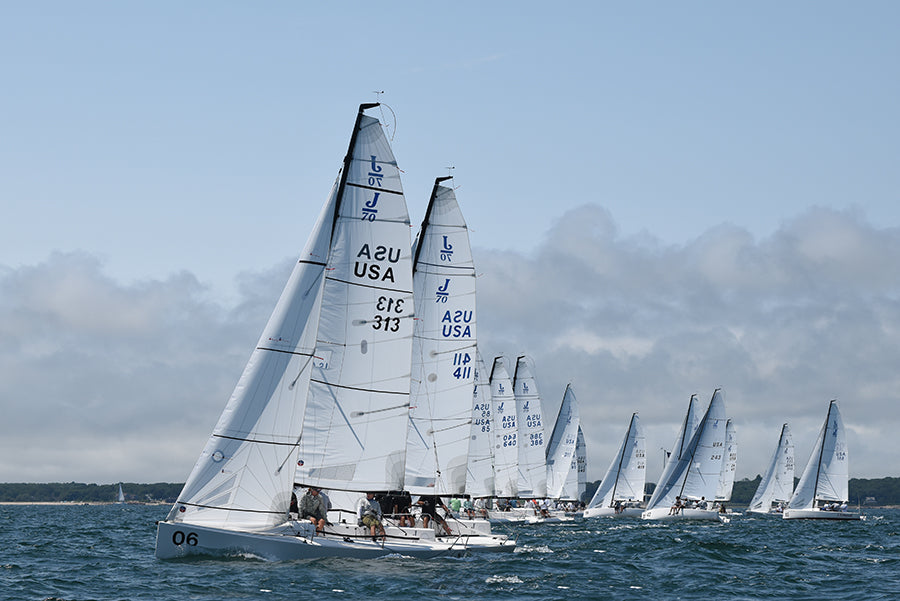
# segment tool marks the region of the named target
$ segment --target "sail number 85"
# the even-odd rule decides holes
[[[198,537],[196,533],[190,532],[186,534],[182,531],[178,530],[173,533],[172,541],[176,546],[180,546],[186,543],[188,546],[196,546],[198,543]]]

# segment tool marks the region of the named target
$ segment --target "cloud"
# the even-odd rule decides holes
[[[476,249],[479,278],[479,336],[485,355],[529,353],[534,358],[549,420],[554,416],[566,384],[571,381],[580,401],[589,451],[589,477],[600,477],[623,434],[631,413],[638,410],[647,429],[651,479],[661,469],[652,462],[653,449],[671,444],[691,393],[699,393],[706,402],[716,386],[724,388],[729,412],[739,426],[738,476],[752,477],[764,470],[782,422],[792,422],[801,469],[823,419],[828,399],[839,398],[850,433],[851,471],[860,476],[888,476],[880,457],[900,450],[890,433],[900,421],[897,399],[900,357],[900,282],[889,267],[900,261],[900,229],[876,229],[856,213],[813,208],[786,223],[770,237],[757,241],[745,230],[725,223],[682,245],[663,245],[650,236],[622,238],[607,210],[590,204],[566,213],[552,226],[539,247],[527,255]]]
[[[479,341],[485,357],[526,353],[534,357],[549,429],[567,383],[572,383],[580,403],[589,456],[588,478],[600,478],[622,436],[632,411],[638,411],[647,430],[650,480],[662,469],[659,448],[671,445],[691,393],[707,400],[716,386],[725,389],[728,412],[737,424],[739,442],[738,477],[753,477],[764,470],[783,422],[791,423],[800,467],[805,463],[830,399],[838,398],[848,428],[852,475],[866,477],[896,475],[882,458],[900,455],[898,394],[900,383],[900,283],[892,267],[900,262],[900,230],[873,227],[860,214],[813,208],[787,222],[771,236],[758,240],[739,227],[724,223],[681,245],[664,244],[647,234],[623,238],[608,210],[589,204],[567,212],[551,225],[540,244],[527,253],[477,248]],[[238,274],[233,303],[224,305],[193,275],[184,271],[163,279],[122,282],[105,275],[103,262],[85,253],[55,253],[39,264],[0,269],[0,481],[184,481],[226,402],[286,280],[294,259],[288,258],[267,270]]]

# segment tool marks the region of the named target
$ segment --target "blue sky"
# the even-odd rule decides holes
[[[21,448],[20,433],[42,428],[39,414],[59,416],[60,427],[43,428],[72,464],[48,452],[22,467],[0,460],[0,480],[183,480],[212,426],[338,171],[357,106],[381,95],[413,222],[420,221],[434,178],[452,171],[482,273],[478,331],[486,353],[532,353],[549,398],[572,381],[594,421],[589,476],[599,479],[632,410],[640,409],[653,446],[669,445],[688,397],[723,385],[743,441],[738,477],[760,474],[783,421],[791,421],[802,465],[830,398],[845,399],[854,473],[883,476],[882,452],[900,452],[891,435],[897,425],[898,281],[891,267],[900,247],[900,150],[899,5],[889,2],[699,3],[572,3],[550,10],[545,3],[341,3],[337,5],[88,1],[5,3],[0,10],[0,336],[8,350],[0,353],[0,405],[15,408],[2,444]],[[96,440],[112,440],[121,461],[104,466],[109,451]],[[159,439],[172,434],[180,439],[159,452]],[[197,340],[216,340],[218,353],[209,352]]]

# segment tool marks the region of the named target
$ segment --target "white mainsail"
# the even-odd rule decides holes
[[[731,499],[736,470],[737,450],[736,432],[732,420],[728,419],[726,423],[725,440],[724,452],[722,458],[720,477],[719,484],[716,494],[715,501],[728,501]]]
[[[670,458],[664,473],[649,502],[645,514],[658,507],[669,507],[674,504],[676,497],[698,500],[702,498],[712,501],[718,487],[725,437],[725,408],[723,395],[721,389],[716,389],[705,414],[689,443],[683,446],[681,456],[677,458],[674,453]]]
[[[439,184],[451,178],[445,177],[436,180],[430,201],[414,248],[413,279],[416,314],[413,343],[411,389],[406,464],[405,490],[413,494],[462,495],[466,489],[466,473],[470,434],[472,392],[474,384],[476,327],[475,312],[475,271],[466,224],[452,189]]]
[[[519,475],[518,492],[519,496],[542,498],[547,497],[547,474],[543,419],[542,402],[534,374],[533,360],[525,356],[518,356],[516,364],[513,385],[518,421],[519,442],[518,447],[518,467]]]
[[[672,474],[682,457],[685,449],[689,443],[700,422],[700,416],[698,412],[698,405],[697,394],[690,396],[689,405],[678,434],[672,447],[672,451],[667,456],[663,471],[659,479],[660,485],[671,478]],[[657,495],[657,491],[661,488],[657,486],[648,504],[648,508],[654,503],[654,499]]]
[[[357,138],[345,175],[346,181],[335,218],[331,249],[327,260],[313,366],[302,429],[296,482],[328,489],[364,491],[399,490],[403,485],[410,387],[410,366],[413,324],[413,302],[409,220],[396,163],[379,121],[362,115]]]
[[[575,453],[570,470],[561,494],[559,498],[565,500],[581,501],[586,489],[586,463],[587,459],[585,438],[581,427],[579,425],[576,441]]]
[[[580,427],[580,417],[577,401],[571,385],[567,385],[547,448],[547,497],[557,499],[561,497],[568,476],[573,467],[578,431]]]
[[[775,502],[785,503],[789,501],[793,493],[794,473],[794,448],[790,431],[787,422],[782,428],[776,448],[766,470],[748,507],[748,511],[756,513],[768,513]]]
[[[843,423],[836,401],[832,400],[829,404],[827,415],[808,462],[788,505],[788,509],[807,509],[815,507],[817,501],[845,501],[849,499],[848,485],[849,475],[847,446]]]
[[[490,379],[493,427],[494,484],[496,497],[516,497],[518,493],[518,446],[519,442],[516,405],[511,381],[503,357],[496,357],[493,363]]]
[[[599,486],[587,507],[591,508],[600,507],[613,507],[617,501],[643,501],[646,469],[646,444],[644,432],[637,413],[633,413],[628,428],[616,455],[611,462]]]
[[[492,450],[493,440],[493,428],[491,394],[491,388],[486,367],[479,351],[476,349],[472,415],[471,431],[468,453],[468,469],[466,485],[466,493],[473,497],[490,497],[495,495],[493,456]]]

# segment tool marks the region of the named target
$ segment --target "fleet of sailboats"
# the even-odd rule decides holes
[[[365,113],[379,104],[360,105],[343,166],[302,253],[227,404],[170,513],[158,524],[156,553],[161,559],[196,554],[246,553],[275,560],[326,557],[370,558],[393,554],[421,557],[512,551],[516,543],[507,536],[494,534],[487,519],[543,521],[573,518],[557,509],[556,504],[582,501],[586,487],[587,457],[583,424],[572,386],[566,388],[550,437],[545,437],[544,410],[532,358],[517,356],[512,377],[504,356],[495,357],[489,371],[477,349],[475,269],[465,221],[447,176],[436,180],[416,242],[410,244],[409,219],[398,167],[380,121]],[[583,516],[628,516],[649,519],[719,519],[719,506],[731,498],[738,455],[734,424],[726,417],[723,391],[716,389],[704,414],[693,395],[659,483],[645,507],[646,441],[637,413],[633,413],[623,440]],[[847,457],[843,423],[833,400],[811,459],[783,514],[785,518],[857,519],[858,515],[840,509],[847,496]],[[356,502],[369,492],[478,499],[482,512],[453,519],[448,534],[436,528],[385,521],[384,534],[376,537],[356,521]],[[749,510],[766,513],[787,500],[793,480],[793,448],[786,423],[771,463]],[[299,519],[290,513],[292,497],[307,487],[327,492],[331,504],[326,528]]]

